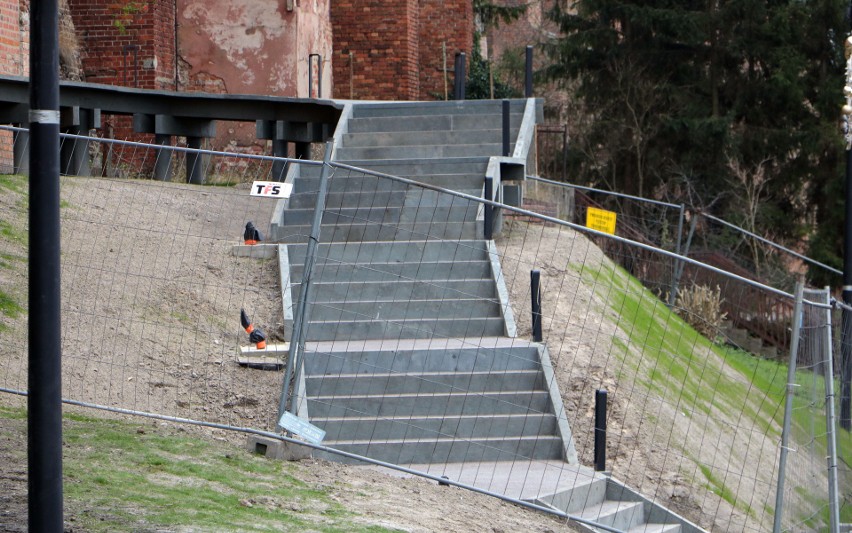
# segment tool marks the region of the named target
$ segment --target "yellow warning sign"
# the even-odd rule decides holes
[[[609,234],[615,234],[616,224],[616,213],[614,212],[592,207],[588,207],[587,210],[586,223],[586,227]]]

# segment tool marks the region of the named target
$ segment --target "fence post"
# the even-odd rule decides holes
[[[785,407],[779,463],[774,516],[773,533],[780,533],[783,507],[785,478],[786,472],[786,460],[788,451],[794,391],[796,386],[795,381],[795,371],[802,320],[803,285],[800,280],[796,285],[796,291],[794,308],[789,362],[786,393]]]
[[[492,205],[486,203],[483,204],[484,214],[484,238],[490,241],[493,237],[493,213],[494,209]],[[491,201],[493,200],[493,178],[489,176],[485,176],[484,193],[485,199]]]
[[[675,261],[671,287],[669,295],[668,304],[670,308],[674,306],[676,302],[680,279],[682,275],[685,264],[684,261],[678,259]],[[678,255],[686,256],[688,255],[691,242],[695,232],[697,224],[697,214],[693,213],[692,219],[690,224],[690,228],[683,251]]]
[[[838,470],[838,460],[835,428],[837,423],[834,404],[835,398],[833,367],[832,320],[831,314],[832,308],[825,308],[824,345],[826,353],[823,364],[825,388],[826,414],[826,427],[828,480],[830,527],[831,533],[839,533],[840,524],[839,509]],[[828,303],[830,299],[830,287],[825,287],[823,303]]]
[[[465,89],[466,67],[466,55],[464,52],[456,53],[455,61],[454,86],[454,100],[465,100]]]
[[[288,397],[290,397],[290,377],[295,373],[296,377],[293,381],[293,392],[298,386],[299,366],[299,360],[304,350],[304,337],[308,316],[308,303],[317,246],[319,242],[322,216],[325,209],[330,165],[329,164],[334,142],[329,140],[326,144],[323,164],[320,177],[319,190],[312,223],[310,236],[307,243],[305,261],[302,281],[300,287],[300,294],[294,314],[294,323],[279,403],[278,420],[284,414]],[[296,407],[295,397],[290,406],[290,411],[295,415]]]
[[[30,246],[28,256],[29,291],[28,350],[27,446],[29,495],[28,502],[29,531],[63,531],[62,418],[62,358],[60,298],[61,287],[60,230],[60,150],[59,133],[60,121],[57,41],[58,12],[57,1],[32,2],[30,25],[32,49],[30,56],[30,107],[29,198],[39,200],[31,202],[29,213]]]
[[[594,445],[594,457],[595,471],[606,471],[606,440],[607,418],[607,390],[598,389],[595,393],[595,422]]]
[[[527,45],[525,55],[525,97],[529,98],[533,96],[533,45]]]
[[[510,156],[510,100],[502,100],[502,156]]]
[[[536,269],[531,271],[531,302],[533,342],[542,342],[543,338],[541,319],[542,319],[541,304],[540,271]]]

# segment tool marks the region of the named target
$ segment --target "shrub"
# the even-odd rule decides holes
[[[721,310],[722,301],[721,290],[719,286],[714,290],[704,285],[694,285],[690,288],[679,291],[676,303],[676,312],[697,331],[711,340],[715,340],[723,321],[726,319],[727,314]]]

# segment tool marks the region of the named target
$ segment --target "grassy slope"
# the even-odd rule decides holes
[[[193,531],[267,531],[380,532],[391,530],[357,523],[358,516],[334,500],[335,482],[303,481],[305,466],[281,461],[272,461],[219,442],[185,435],[169,434],[140,425],[68,413],[65,417],[63,438],[66,505],[75,527],[86,531],[147,530],[158,527],[191,526]],[[25,410],[0,406],[0,418],[25,420]]]
[[[701,335],[620,267],[605,266],[594,270],[579,266],[581,276],[593,285],[610,308],[618,312],[617,325],[625,335],[612,340],[623,364],[622,377],[633,380],[689,412],[695,411],[710,416],[718,410],[736,412],[767,434],[781,438],[787,377],[787,364],[756,357],[749,353],[729,346],[716,344]],[[818,436],[817,449],[824,453],[826,446],[824,437],[826,425],[822,404],[793,410],[793,432],[799,442],[806,442],[811,433]],[[736,507],[751,515],[755,512],[707,466],[699,465],[708,488]],[[814,390],[817,398],[824,398],[824,379],[807,372],[798,372],[796,378],[799,386]],[[842,431],[837,438],[839,457],[852,457],[852,439]],[[852,517],[852,506],[841,507],[841,521],[848,522]],[[724,367],[734,370],[742,379],[732,379],[731,374],[719,370]],[[690,449],[681,451],[690,455]]]

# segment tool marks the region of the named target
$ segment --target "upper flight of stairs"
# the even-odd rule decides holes
[[[478,466],[546,462],[585,476],[591,481],[523,498],[586,516],[607,524],[637,531],[698,531],[684,520],[659,513],[662,508],[635,498],[615,498],[612,480],[577,464],[570,428],[544,345],[517,338],[515,324],[495,245],[484,237],[483,208],[478,202],[414,185],[336,167],[329,181],[311,287],[300,415],[326,431],[325,445],[395,464]],[[334,161],[481,197],[490,157],[502,155],[501,101],[352,104],[350,117],[338,127]],[[290,199],[277,210],[271,226],[271,239],[287,245],[281,261],[286,308],[299,300],[307,243],[319,186],[320,166],[291,167],[287,177],[294,187]],[[511,143],[514,150],[528,101],[511,102]],[[286,333],[292,330],[292,316],[287,316]],[[646,524],[652,517],[669,525]]]

